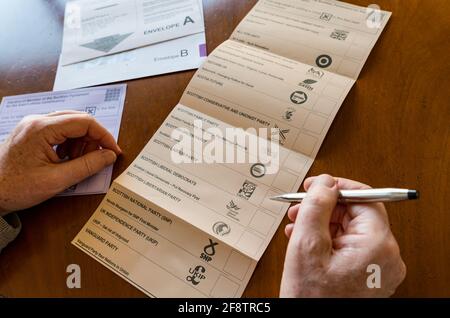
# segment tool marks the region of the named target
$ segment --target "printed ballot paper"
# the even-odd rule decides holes
[[[150,296],[165,297],[236,297],[242,294],[258,262],[284,216],[289,204],[271,201],[271,197],[280,193],[297,191],[313,161],[337,112],[389,18],[390,13],[379,11],[378,23],[375,28],[367,23],[366,9],[336,1],[260,0],[236,29],[231,38],[216,49],[192,78],[180,101],[132,164],[113,183],[104,200],[74,240],[73,244]],[[228,161],[210,163],[208,153],[215,158],[219,151],[208,152],[206,148],[220,144],[230,145],[250,159],[254,159],[254,150],[225,133],[236,126],[245,129],[248,139],[272,141],[264,149],[279,160],[274,170],[272,160],[265,163],[254,160],[236,163]],[[192,138],[193,151],[178,147],[186,137]],[[277,136],[259,134],[259,129],[276,128]]]
[[[138,0],[108,0],[86,1],[70,1],[66,7],[63,49],[58,66],[54,87],[54,91],[85,87],[161,74],[198,68],[204,61],[207,56],[202,4],[201,0],[174,0],[170,1],[154,0],[150,1]],[[92,46],[79,44],[88,38],[112,34],[127,33],[130,27],[135,27],[136,31],[108,52],[96,49]],[[93,40],[101,48],[105,45],[110,46],[114,44],[112,39],[118,41],[120,37],[110,35],[99,41]],[[73,64],[65,65],[68,60]],[[135,21],[139,15],[141,20]],[[128,9],[122,12],[123,7]],[[135,13],[130,13],[131,8]]]
[[[117,140],[119,132],[126,90],[126,85],[113,85],[101,87],[61,92],[48,92],[4,97],[0,105],[0,141],[3,142],[12,130],[22,118],[28,115],[38,115],[65,110],[75,110],[85,112],[95,117]],[[101,172],[78,184],[71,187],[59,195],[82,195],[89,194],[106,193],[110,185],[112,171],[112,167],[108,167]]]

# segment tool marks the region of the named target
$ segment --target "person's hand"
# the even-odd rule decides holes
[[[46,200],[88,177],[93,175],[115,162],[121,151],[111,134],[92,117],[82,112],[67,111],[35,116],[24,117],[4,143],[0,145],[0,216],[12,211],[28,208]]]
[[[280,297],[387,297],[393,294],[406,275],[406,267],[400,255],[399,247],[390,229],[387,213],[382,203],[363,204],[337,204],[338,189],[362,189],[371,188],[366,185],[350,180],[322,175],[305,180],[304,186],[308,194],[301,204],[291,207],[288,212],[288,217],[293,223],[287,225],[285,231],[289,239],[280,292]],[[375,263],[380,269],[380,288],[369,288],[366,281],[373,272],[367,272],[368,266]]]

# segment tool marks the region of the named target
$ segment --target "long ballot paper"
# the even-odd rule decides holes
[[[377,12],[379,25],[375,28],[369,28],[365,8],[333,1],[260,0],[236,29],[231,38],[216,49],[197,72],[186,89],[180,101],[132,164],[114,182],[104,200],[74,240],[73,244],[150,296],[165,297],[236,297],[242,294],[259,260],[280,223],[289,204],[271,201],[270,197],[280,193],[297,191],[313,161],[326,134],[340,106],[351,88],[369,53],[390,17],[390,12]],[[276,173],[269,173],[264,165],[256,163],[205,163],[197,159],[202,155],[195,149],[195,143],[211,140],[211,136],[195,141],[196,129],[207,132],[210,127],[222,132],[229,127],[256,128],[279,128],[279,168]],[[194,150],[192,156],[198,163],[174,163],[172,151],[180,140],[175,137],[174,131],[181,128],[188,135],[194,136]],[[247,147],[241,150],[251,156]]]

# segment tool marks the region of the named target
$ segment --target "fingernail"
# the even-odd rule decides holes
[[[336,184],[336,179],[331,176],[326,174],[322,174],[314,179],[311,185],[312,187],[315,186],[319,185],[326,186],[331,188],[335,186]]]
[[[102,153],[105,158],[105,161],[109,164],[110,164],[114,163],[117,159],[117,155],[113,151],[105,149],[101,149]]]
[[[312,176],[314,177],[309,177],[305,179],[305,182],[309,181],[307,182],[313,182],[316,177]]]

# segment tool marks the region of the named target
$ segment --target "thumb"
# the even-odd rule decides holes
[[[335,179],[328,175],[322,175],[315,178],[311,184],[307,195],[300,205],[299,212],[295,222],[291,238],[296,243],[295,245],[300,249],[299,253],[304,253],[311,257],[311,253],[317,254],[328,253],[331,248],[331,237],[329,229],[330,220],[334,209],[337,203],[338,195],[338,191]]]
[[[84,180],[85,179],[99,172],[105,168],[113,164],[117,160],[117,156],[114,151],[106,149],[101,149],[86,154],[77,158],[57,165],[57,169],[55,169],[57,173],[56,177],[60,186],[65,189]]]

